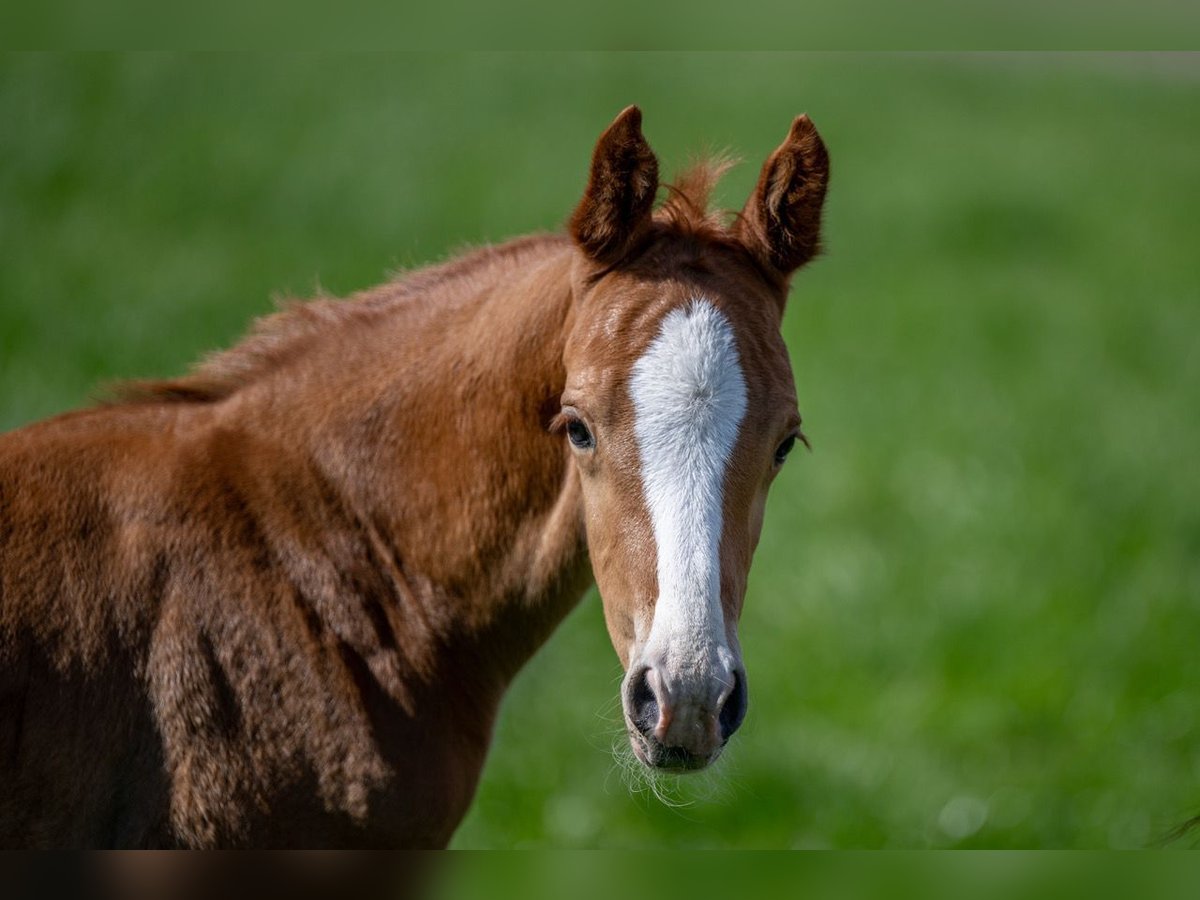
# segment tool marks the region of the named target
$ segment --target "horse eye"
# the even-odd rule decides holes
[[[574,419],[569,421],[566,427],[569,441],[575,448],[583,450],[593,449],[594,445],[594,439],[591,433],[585,424],[581,420]]]
[[[789,435],[779,446],[776,450],[774,459],[777,466],[782,465],[791,451],[795,443],[796,439],[796,435]]]

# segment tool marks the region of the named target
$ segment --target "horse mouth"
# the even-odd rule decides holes
[[[672,774],[686,774],[706,769],[720,754],[720,749],[709,755],[697,754],[683,747],[665,745],[647,739],[639,733],[630,731],[630,743],[636,757],[646,767],[660,772]]]

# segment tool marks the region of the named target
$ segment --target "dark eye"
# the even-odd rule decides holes
[[[572,419],[567,424],[566,429],[569,441],[576,448],[582,450],[588,450],[594,447],[594,439],[591,433],[585,424],[581,421],[577,419]]]
[[[793,448],[796,441],[796,435],[789,435],[779,446],[775,452],[774,460],[776,466],[782,465]]]

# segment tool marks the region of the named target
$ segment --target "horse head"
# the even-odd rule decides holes
[[[748,201],[730,225],[704,209],[721,165],[700,166],[680,182],[657,210],[658,161],[642,133],[640,111],[630,106],[598,138],[586,191],[569,224],[575,244],[573,321],[564,353],[566,384],[556,422],[570,446],[581,486],[589,554],[613,645],[626,671],[621,690],[625,721],[634,752],[648,767],[676,771],[700,770],[717,758],[746,715],[748,685],[737,634],[752,554],[759,540],[768,490],[796,441],[803,441],[789,357],[780,332],[790,275],[816,254],[829,166],[825,147],[808,117],[796,118],[784,143],[770,156]]]

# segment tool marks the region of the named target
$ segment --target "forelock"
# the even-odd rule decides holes
[[[673,181],[665,186],[668,194],[662,205],[655,213],[655,219],[660,223],[685,234],[719,238],[728,238],[727,222],[732,216],[727,210],[709,208],[713,191],[723,176],[737,161],[723,154],[697,159]]]

